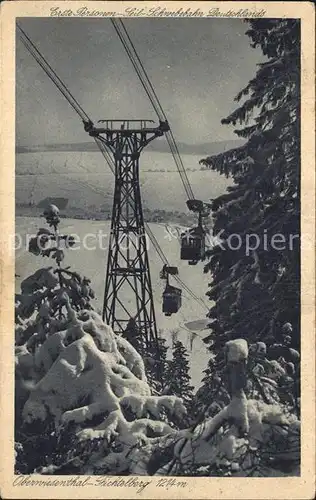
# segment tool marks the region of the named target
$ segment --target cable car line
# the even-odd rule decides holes
[[[148,76],[140,58],[139,57],[135,47],[128,33],[122,20],[120,19],[119,18],[119,22],[126,36],[134,54],[139,64],[142,71],[145,76],[149,86],[155,99],[158,108],[159,108],[161,115],[157,117],[163,121],[167,121],[167,118],[164,112],[158,97],[152,84]]]
[[[170,264],[156,238],[150,228],[149,223],[145,222],[146,231],[151,242],[153,246],[161,260],[164,265],[170,267]],[[201,305],[202,305],[208,312],[209,308],[202,298],[198,297],[181,279],[177,274],[174,278],[193,299]],[[95,138],[95,141],[100,149],[100,150],[107,162],[112,172],[114,173],[115,167],[114,163],[111,156],[107,152],[105,148],[103,143],[99,139]]]
[[[150,228],[149,223],[145,222],[146,231],[151,242],[153,246],[161,260],[163,264],[169,267],[170,264],[159,244],[156,238]],[[208,312],[209,308],[202,298],[198,297],[181,279],[177,274],[174,278],[182,287],[195,301],[201,305],[202,305]],[[100,150],[107,162],[112,172],[114,173],[115,167],[114,163],[111,156],[107,152],[103,143],[97,138],[95,138],[95,141],[100,149]]]
[[[168,121],[157,95],[142,63],[140,59],[133,43],[129,36],[127,31],[121,19],[117,20],[115,19],[111,19],[112,24],[121,41],[128,56],[133,65],[135,70],[160,121]],[[179,152],[175,139],[171,130],[168,130],[165,135],[175,162],[188,199],[195,199],[188,177]]]
[[[163,264],[169,267],[170,267],[170,263],[169,263],[158,242],[147,223],[145,223],[147,232],[148,232],[149,236],[150,239],[156,251],[160,257],[162,261]],[[175,275],[174,278],[187,292],[192,298],[198,302],[204,307],[205,307],[208,312],[209,308],[202,298],[198,297],[180,278],[178,275]]]
[[[204,203],[200,200],[196,200],[185,169],[173,134],[169,125],[169,130],[165,131],[165,135],[179,173],[187,198],[187,205],[190,210],[198,214],[198,225],[190,230],[181,235],[181,252],[180,256],[181,260],[187,260],[190,265],[195,265],[205,256],[205,230],[203,226],[202,220],[204,209]],[[110,19],[135,70],[160,121],[168,122],[158,97],[154,89],[132,41],[130,38],[122,20]]]
[[[159,120],[163,121],[167,121],[167,118],[165,114],[155,91],[140,59],[123,23],[121,20],[119,21],[122,28],[127,39],[127,42],[124,38],[116,20],[111,20],[122,43],[146,92],[158,116]],[[186,193],[189,199],[194,199],[193,191],[191,187],[181,158],[173,135],[171,130],[165,134],[171,151],[172,153],[184,187]],[[128,44],[130,44],[132,51],[130,48]]]
[[[170,267],[170,265],[157,240],[151,230],[148,224],[149,223],[145,223],[146,227],[146,231],[147,231],[150,239],[163,264],[169,267]],[[202,305],[208,312],[209,308],[203,300],[203,299],[199,297],[182,281],[178,275],[175,275],[174,278],[192,298],[201,305]]]
[[[84,122],[92,122],[90,118],[53,69],[20,26],[17,23],[17,27],[20,32],[20,39],[25,47],[37,62],[50,79],[60,91],[72,107]],[[123,36],[116,23],[112,22],[131,60],[147,94],[160,120],[167,121],[164,113],[155,91],[137,54],[134,46],[121,20],[120,21],[127,38],[134,51],[135,57],[126,43]],[[192,189],[188,180],[173,134],[170,130],[166,135],[172,153],[187,195],[191,200],[195,200]],[[112,172],[115,173],[115,165],[111,156],[109,153],[105,144],[99,137],[93,137],[96,143],[109,166]],[[150,239],[156,251],[164,264],[169,266],[168,261],[154,235],[149,227],[148,223],[144,223]],[[204,301],[193,293],[187,285],[177,275],[173,277],[184,289],[190,296],[208,310],[208,308]]]
[[[90,120],[89,116],[85,113],[83,109],[67,88],[66,86],[58,76],[50,65],[36,47],[21,27],[17,22],[17,27],[20,32],[20,38],[23,44],[38,63],[47,75],[53,82],[64,96],[82,120]]]
[[[134,46],[121,20],[120,24],[124,32],[122,33],[121,29],[117,20],[111,19],[112,24],[117,34],[121,41],[128,56],[131,61],[145,91],[160,121],[166,120],[165,116],[157,96],[141,62],[138,56]],[[126,42],[125,36],[128,40]],[[130,45],[132,48],[131,50]]]
[[[98,137],[94,137],[95,142],[100,150],[105,159],[108,164],[109,167],[113,174],[115,174],[115,165],[109,153],[104,144]]]
[[[183,287],[185,291],[187,291],[192,298],[198,302],[208,311],[209,311],[209,308],[202,298],[198,297],[180,278],[181,277],[177,276],[175,278],[178,283]]]

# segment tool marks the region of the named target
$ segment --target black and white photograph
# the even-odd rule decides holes
[[[161,495],[184,498],[189,478],[298,478],[301,474],[301,359],[302,355],[301,298],[301,194],[302,150],[301,51],[302,29],[300,18],[268,17],[260,12],[228,17],[199,16],[193,5],[175,17],[155,4],[155,15],[132,6],[125,17],[106,15],[103,1],[98,11],[82,14],[61,2],[51,7],[45,17],[15,17],[15,225],[13,242],[15,294],[14,433],[14,480],[16,486],[40,486],[47,475],[58,486],[80,486],[85,479],[90,485],[131,487],[131,494],[146,496],[153,476]]]

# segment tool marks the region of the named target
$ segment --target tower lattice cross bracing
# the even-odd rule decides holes
[[[147,241],[144,224],[139,177],[139,163],[140,153],[147,144],[168,130],[168,125],[162,121],[158,127],[148,127],[149,120],[126,120],[122,121],[106,120],[106,128],[96,128],[90,123],[84,125],[89,134],[101,140],[114,156],[115,170],[115,184],[107,265],[103,309],[103,318],[113,329],[117,333],[124,333],[131,319],[134,320],[137,329],[146,343],[157,339],[157,330],[148,255]]]

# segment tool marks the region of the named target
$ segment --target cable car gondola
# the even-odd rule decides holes
[[[200,260],[204,258],[205,250],[205,232],[202,227],[197,226],[181,234],[181,252],[180,256],[181,260],[188,260],[191,265],[196,263]]]
[[[165,289],[163,293],[163,305],[162,310],[165,315],[166,316],[170,316],[174,313],[177,313],[181,306],[182,302],[182,290],[179,288],[167,284]]]
[[[175,313],[177,313],[181,306],[182,302],[182,290],[169,284],[169,275],[178,275],[178,268],[174,266],[169,266],[165,264],[162,269],[160,273],[160,278],[166,280],[166,285],[165,289],[163,293],[163,297],[162,311],[166,316],[170,316]]]
[[[209,215],[209,207],[200,200],[191,199],[187,201],[187,205],[190,211],[197,212],[199,217],[198,222],[198,226],[187,230],[181,234],[180,238],[181,240],[181,251],[180,256],[181,260],[185,260],[189,261],[189,265],[196,265],[198,261],[203,260],[205,253],[205,231],[203,227],[202,221],[202,217],[205,217]]]

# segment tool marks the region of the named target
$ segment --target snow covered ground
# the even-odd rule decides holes
[[[36,204],[48,196],[64,197],[69,199],[69,206],[83,209],[87,209],[92,206],[111,208],[113,199],[114,177],[100,152],[59,152],[53,151],[22,154],[16,154],[16,202],[21,203],[28,203],[31,199]],[[180,178],[171,154],[145,150],[142,154],[140,162],[140,181],[142,196],[143,208],[186,212],[186,198]],[[200,171],[199,161],[204,155],[183,155],[182,159],[195,196],[205,201],[215,198],[224,193],[227,187],[231,182],[216,172],[210,171]]]
[[[162,295],[164,283],[160,280],[159,275],[162,265],[153,247],[149,244],[149,255],[158,329],[162,329],[169,345],[171,344],[170,330],[180,329],[178,337],[189,350],[192,382],[197,388],[200,384],[202,373],[206,366],[209,356],[201,337],[208,335],[208,331],[201,330],[201,320],[205,318],[207,309],[193,299],[183,290],[183,296],[182,307],[178,313],[166,318],[162,312]],[[203,263],[196,266],[190,266],[179,258],[180,249],[178,239],[168,237],[164,225],[160,224],[150,224],[151,229],[171,265],[176,265],[179,269],[179,276],[197,296],[202,298],[208,304],[205,294],[211,276],[203,274]],[[95,305],[97,310],[102,308],[107,251],[97,247],[94,251],[83,248],[79,250],[67,250],[64,265],[71,265],[72,269],[90,278],[97,298]],[[20,237],[23,245],[16,252],[16,267],[15,272],[18,276],[16,280],[17,291],[22,280],[40,267],[50,266],[52,260],[34,256],[26,250],[26,235],[35,235],[39,227],[45,226],[44,220],[39,218],[16,217],[16,232]],[[96,235],[101,229],[103,233],[109,233],[110,226],[109,222],[62,219],[59,230],[67,234],[74,233],[78,235],[81,241],[86,234]],[[191,353],[190,351],[190,333],[184,326],[189,323],[190,328],[196,328],[196,334]],[[94,237],[90,236],[90,246]],[[104,247],[107,247],[107,240],[105,239]]]

